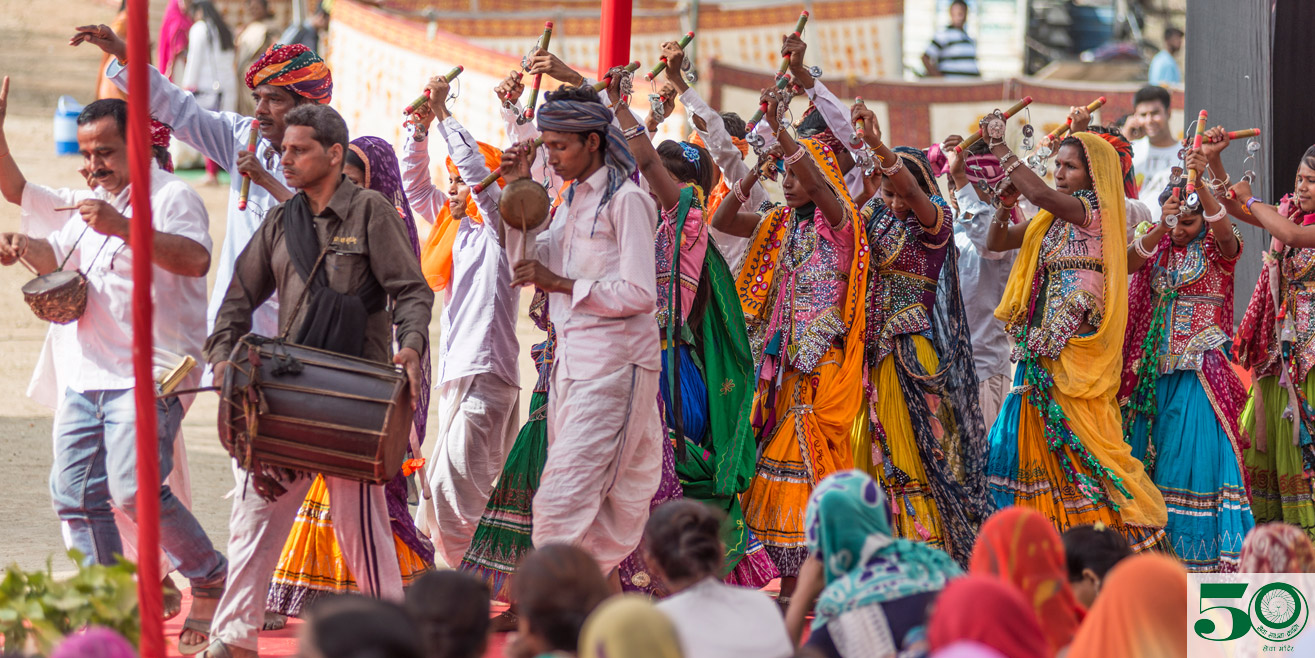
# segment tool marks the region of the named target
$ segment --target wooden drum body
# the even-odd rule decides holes
[[[409,384],[404,372],[390,365],[248,334],[237,343],[222,383],[219,429],[221,442],[245,470],[256,471],[264,467],[276,467],[378,483],[388,482],[400,470],[409,442],[413,414]]]
[[[511,227],[521,231],[532,231],[546,220],[551,206],[551,201],[544,187],[530,178],[521,178],[508,183],[503,190],[499,203],[499,209],[505,222]]]

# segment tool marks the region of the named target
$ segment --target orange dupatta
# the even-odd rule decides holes
[[[431,289],[435,291],[443,291],[449,286],[452,273],[452,254],[459,223],[450,211],[451,199],[443,205],[421,250],[421,261],[422,271]],[[482,142],[476,142],[490,172],[501,166],[501,150]],[[466,214],[473,221],[482,223],[483,219],[472,195],[467,201]],[[450,157],[445,161],[450,178],[460,178],[459,173]],[[499,177],[498,182],[500,187],[505,186],[505,181]]]

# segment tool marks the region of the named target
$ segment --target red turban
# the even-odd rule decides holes
[[[268,84],[283,87],[296,94],[321,104],[328,104],[332,94],[332,76],[327,64],[306,46],[299,44],[288,45],[274,44],[248,70],[245,80],[247,86],[252,90],[263,84]]]

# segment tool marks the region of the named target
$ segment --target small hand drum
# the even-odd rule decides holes
[[[68,324],[76,320],[84,313],[87,302],[87,278],[81,272],[74,270],[61,270],[37,277],[26,284],[21,289],[25,300],[37,317],[43,320],[58,324]]]
[[[521,178],[508,183],[502,191],[499,208],[504,220],[512,228],[527,232],[539,227],[547,218],[551,205],[547,191],[543,186],[529,178]]]

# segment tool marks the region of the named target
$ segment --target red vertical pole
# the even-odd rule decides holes
[[[134,392],[136,410],[138,566],[138,587],[141,628],[140,653],[143,658],[164,658],[163,615],[159,547],[160,480],[155,387],[152,369],[153,343],[151,287],[152,283],[153,226],[150,202],[151,180],[151,160],[148,68],[150,64],[149,47],[148,0],[130,0],[128,7],[128,45],[129,92],[127,141],[132,184],[131,193],[132,217],[130,223],[129,243],[133,252],[132,267],[133,290],[132,301]]]
[[[611,67],[624,65],[630,62],[630,43],[633,0],[602,0],[600,31],[599,58],[599,78],[603,78]]]

